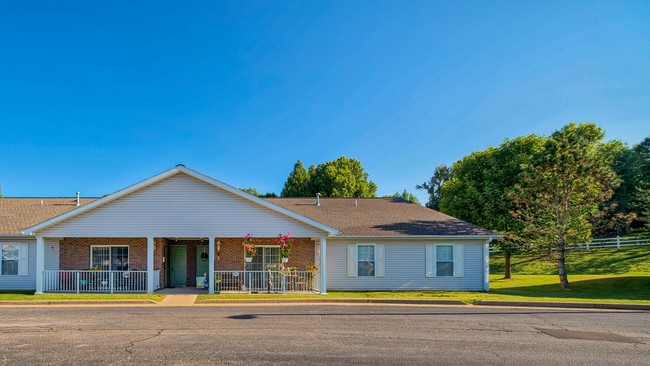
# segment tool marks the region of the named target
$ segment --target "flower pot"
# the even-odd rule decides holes
[[[252,257],[245,257],[245,262],[249,263],[252,262]]]
[[[282,259],[282,263],[287,263],[289,260],[290,259],[285,257],[283,258]]]

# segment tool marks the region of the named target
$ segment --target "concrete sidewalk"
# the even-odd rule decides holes
[[[191,306],[195,305],[196,301],[198,295],[192,294],[169,294],[171,295],[166,295],[164,299],[160,303],[161,306]]]

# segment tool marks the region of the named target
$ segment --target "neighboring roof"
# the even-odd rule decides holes
[[[0,199],[0,235],[20,234],[26,227],[32,226],[70,211],[76,208],[76,198],[5,198]],[[98,198],[80,198],[80,205],[83,206],[96,200]]]
[[[412,203],[400,198],[365,198],[361,199],[347,198],[320,198],[320,206],[316,206],[316,198],[268,198],[267,200],[302,215],[340,230],[342,236],[499,236],[490,231],[431,209]]]
[[[103,197],[85,206],[62,214],[58,216],[23,229],[23,233],[32,235],[36,232],[52,226],[103,205],[118,199],[136,191],[154,184],[177,174],[185,174],[237,196],[304,223],[334,235],[338,234],[338,230],[316,221],[247,193],[239,189],[224,183],[179,164],[175,167],[118,191]]]

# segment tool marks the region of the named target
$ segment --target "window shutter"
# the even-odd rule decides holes
[[[462,244],[454,244],[454,276],[457,277],[463,277],[464,275],[464,245]]]
[[[383,244],[376,244],[375,247],[375,263],[376,261],[375,276],[378,277],[384,277],[385,273],[385,245]]]
[[[426,244],[426,256],[425,254],[426,260],[426,277],[435,277],[435,248],[434,244]]]
[[[356,244],[348,244],[347,267],[347,273],[348,277],[357,277],[357,248]]]
[[[29,255],[28,244],[26,243],[19,244],[18,268],[18,275],[23,276],[27,276],[29,273],[29,268],[28,257]]]

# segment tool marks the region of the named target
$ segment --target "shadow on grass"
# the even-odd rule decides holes
[[[572,281],[569,275],[571,289],[567,291],[562,289],[558,283],[537,285],[521,286],[491,289],[491,294],[512,295],[530,297],[569,298],[575,298],[587,300],[609,299],[612,300],[650,300],[650,276],[632,276],[612,277],[599,279],[579,280]]]

